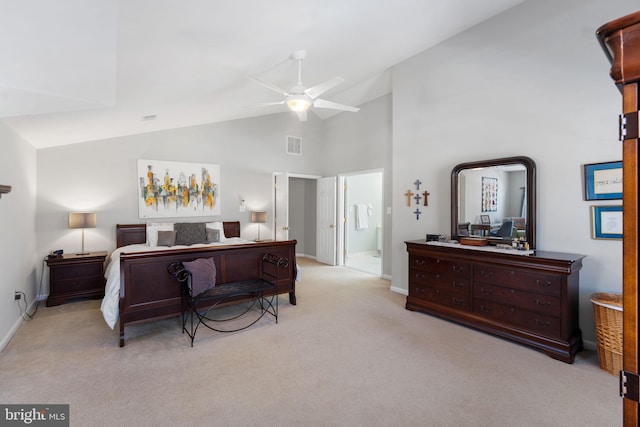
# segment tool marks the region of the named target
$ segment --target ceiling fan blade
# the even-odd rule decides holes
[[[307,111],[305,110],[303,111],[297,112],[297,114],[299,118],[300,121],[307,121]]]
[[[307,95],[313,99],[317,98],[319,96],[323,93],[329,90],[345,81],[342,77],[334,77],[334,78],[309,88],[304,91],[306,95]]]
[[[271,102],[260,103],[249,105],[244,106],[248,108],[261,107],[272,106],[277,105],[281,105],[285,104],[286,100],[281,100],[283,101]]]
[[[317,99],[313,102],[313,106],[316,108],[334,109],[337,110],[353,112],[358,112],[359,108],[347,105],[341,104],[326,100],[322,99]]]
[[[260,79],[252,76],[248,76],[248,78],[265,87],[282,95],[287,96],[288,92],[279,87],[275,85]]]

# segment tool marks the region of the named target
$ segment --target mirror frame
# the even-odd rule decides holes
[[[524,156],[510,157],[463,163],[456,165],[453,169],[451,175],[451,239],[458,239],[457,231],[458,229],[458,199],[459,195],[458,186],[459,182],[458,177],[461,171],[467,169],[490,167],[503,165],[522,164],[526,167],[526,186],[527,220],[526,231],[527,241],[532,249],[536,248],[536,164],[531,158]]]

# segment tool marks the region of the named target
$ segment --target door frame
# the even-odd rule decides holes
[[[338,196],[337,207],[338,211],[337,228],[338,226],[336,239],[338,255],[337,265],[341,266],[345,266],[345,258],[346,216],[345,184],[348,177],[353,176],[364,175],[376,173],[380,173],[382,182],[381,188],[382,192],[381,197],[381,248],[380,252],[381,266],[380,276],[383,276],[384,254],[385,230],[384,224],[385,214],[384,210],[385,202],[385,176],[384,168],[369,169],[338,174]]]

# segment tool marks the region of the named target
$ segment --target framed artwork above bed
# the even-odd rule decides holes
[[[221,215],[220,198],[220,166],[216,164],[207,164],[150,160],[139,159],[137,163],[139,218],[189,217]]]

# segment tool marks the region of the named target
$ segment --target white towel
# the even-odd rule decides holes
[[[364,204],[356,204],[356,230],[362,230],[368,228],[368,205]]]

